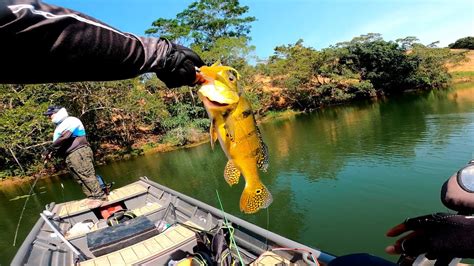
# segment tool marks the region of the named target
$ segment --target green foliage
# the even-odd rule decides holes
[[[303,40],[299,39],[294,45],[280,46],[276,47],[274,55],[270,57],[267,66],[267,72],[271,75],[283,75],[287,77],[281,84],[275,84],[291,89],[295,89],[310,82],[322,63],[322,59],[319,53],[312,48],[306,47],[303,44]]]
[[[196,128],[188,127],[179,127],[171,130],[167,132],[163,138],[163,142],[175,146],[182,146],[198,142],[202,140],[202,135],[204,135],[204,131],[201,130]]]
[[[319,102],[323,105],[335,104],[337,103],[346,101],[354,97],[354,95],[349,93],[348,92],[348,91],[334,83],[329,83],[321,86],[316,89],[319,95]]]
[[[416,58],[419,62],[417,69],[408,76],[406,80],[409,80],[410,88],[415,89],[425,89],[440,88],[444,87],[448,84],[450,77],[445,66],[446,62],[454,62],[459,60],[458,56],[451,53],[449,49],[445,48],[430,48],[420,44],[413,46],[412,52],[408,56]]]
[[[411,36],[406,36],[408,37],[397,39],[395,40],[396,44],[397,42],[403,50],[407,51],[413,48],[413,46],[418,44],[419,40],[417,37]]]
[[[470,71],[459,71],[461,72],[456,72],[452,73],[453,78],[458,79],[466,78],[469,79],[474,79],[474,72]]]
[[[48,98],[44,96],[54,93],[46,86],[38,85],[27,86],[15,85],[0,85],[0,101],[1,105],[0,112],[0,176],[10,176],[30,174],[31,170],[30,167],[36,166],[44,145],[48,144],[46,138],[51,131],[49,127],[49,123],[42,113],[46,108],[49,102],[43,102]],[[42,89],[46,89],[44,94],[36,92]]]
[[[237,38],[242,37],[249,41],[250,25],[248,25],[256,19],[250,16],[244,17],[244,14],[248,12],[248,6],[240,6],[239,0],[224,1],[226,0],[200,0],[190,4],[188,8],[177,14],[175,19],[159,19],[152,23],[152,27],[145,32],[148,34],[160,34],[161,36],[168,37],[172,40],[179,41],[191,40],[191,44],[201,46],[203,50],[210,50],[215,43],[217,39],[224,37]]]
[[[456,40],[455,43],[449,44],[448,47],[452,49],[468,49],[473,50],[474,48],[474,37],[470,36],[466,37]]]
[[[340,59],[340,63],[345,64],[353,70],[359,73],[362,80],[369,80],[377,90],[381,90],[390,93],[400,92],[409,88],[409,80],[406,79],[417,69],[420,59],[415,56],[408,56],[404,51],[397,43],[384,41],[380,39],[378,35],[363,36],[355,38],[350,42],[344,44],[349,51],[348,54]]]
[[[169,110],[169,115],[163,120],[162,125],[166,131],[182,127],[183,128],[188,126],[201,128],[205,129],[209,122],[208,118],[201,118],[205,110],[202,106],[194,106],[188,103],[184,102],[178,102],[175,104],[168,106]]]
[[[370,81],[362,81],[357,83],[356,83],[349,86],[348,90],[350,93],[355,95],[355,98],[359,98],[362,99],[376,97],[376,91],[374,87]]]
[[[255,50],[255,46],[250,46],[247,44],[248,40],[244,37],[222,37],[217,39],[216,39],[212,46],[210,46],[209,50],[205,50],[202,46],[198,45],[193,45],[192,49],[200,55],[204,61],[213,63],[219,61],[224,65],[229,65],[234,67],[238,69],[244,68],[247,64],[249,54]]]
[[[178,42],[186,43],[189,39],[189,35],[191,30],[189,26],[184,24],[176,19],[168,19],[160,18],[152,23],[152,28],[146,30],[144,33],[157,36]]]

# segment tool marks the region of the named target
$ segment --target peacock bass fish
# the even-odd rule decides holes
[[[254,213],[263,208],[267,208],[272,202],[272,196],[270,192],[260,180],[258,169],[266,171],[268,164],[268,154],[267,147],[263,141],[254,117],[250,102],[238,88],[237,81],[240,77],[238,72],[231,67],[216,65],[204,66],[199,69],[198,74],[203,82],[202,87],[198,90],[198,94],[203,103],[211,121],[210,129],[211,147],[214,148],[214,144],[217,138],[228,159],[224,172],[224,178],[230,186],[237,184],[242,173],[246,183],[240,199],[240,210],[245,213]]]

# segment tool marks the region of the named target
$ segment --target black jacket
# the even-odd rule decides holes
[[[0,0],[0,83],[39,83],[73,81],[99,81],[125,79],[149,72],[157,72],[164,67],[166,57],[172,48],[172,44],[164,39],[138,37],[132,34],[122,32],[95,19],[74,11],[32,0]]]

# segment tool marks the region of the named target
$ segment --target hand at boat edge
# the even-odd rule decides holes
[[[389,254],[400,254],[410,256],[416,256],[426,253],[427,259],[454,258],[474,258],[474,216],[444,213],[433,213],[435,214],[426,215],[408,219],[404,222],[395,226],[385,234],[390,237],[396,237],[408,232],[408,234],[400,238],[392,245],[386,247],[385,251]]]

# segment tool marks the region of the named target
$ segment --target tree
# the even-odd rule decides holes
[[[402,91],[408,88],[408,82],[407,78],[417,69],[420,59],[414,56],[409,57],[401,47],[396,42],[387,42],[375,35],[376,39],[372,37],[368,38],[363,38],[354,38],[351,42],[343,44],[349,50],[348,54],[340,59],[340,63],[347,65],[355,71],[359,73],[362,80],[370,80],[376,89],[392,93]]]
[[[310,81],[311,79],[317,72],[321,63],[321,58],[318,52],[314,49],[303,45],[303,40],[299,39],[294,45],[278,46],[274,48],[274,55],[269,58],[268,66],[269,72],[273,75],[284,75],[288,76],[285,86],[289,88],[294,89]]]
[[[467,49],[474,50],[474,37],[468,36],[470,37],[466,37],[459,39],[454,43],[448,45],[449,48],[454,49]]]
[[[413,45],[418,43],[419,41],[419,39],[417,37],[413,36],[406,36],[408,37],[396,39],[395,42],[399,44],[403,50],[408,51],[408,50],[412,49]]]
[[[160,36],[169,38],[174,41],[189,45],[193,44],[199,46],[205,51],[210,50],[215,43],[217,39],[224,37],[244,38],[246,41],[250,40],[250,23],[256,20],[255,17],[248,16],[244,17],[243,15],[248,12],[248,6],[240,6],[239,0],[200,0],[190,4],[187,9],[178,14],[175,19],[164,19],[160,18],[152,23],[152,28],[146,30],[146,34],[160,34]],[[189,39],[191,43],[186,43]]]
[[[255,50],[255,46],[249,46],[245,37],[222,37],[218,38],[209,50],[203,50],[202,46],[196,45],[191,46],[195,52],[201,55],[202,58],[209,62],[215,62],[220,61],[224,65],[231,65],[236,68],[240,69],[247,65],[248,58],[251,53]]]

